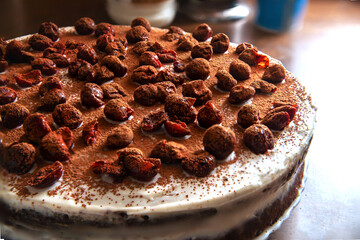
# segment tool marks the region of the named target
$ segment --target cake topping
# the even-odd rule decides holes
[[[42,138],[41,142],[39,146],[39,151],[41,155],[45,160],[54,162],[57,161],[65,161],[70,160],[71,155],[70,154],[69,149],[72,145],[72,137],[73,139],[72,133],[70,129],[66,127],[62,127],[64,128],[59,128],[58,130],[51,132]]]
[[[63,165],[58,161],[57,161],[52,164],[41,168],[40,168],[33,177],[29,179],[28,184],[29,186],[37,188],[43,188],[48,187],[52,185],[61,178],[61,177],[63,173]]]
[[[171,136],[176,137],[183,137],[190,134],[191,132],[190,130],[184,122],[177,120],[173,121],[167,120],[165,123],[165,128],[166,130]]]
[[[128,95],[125,90],[125,89],[115,82],[109,82],[111,83],[106,83],[101,85],[101,87],[103,91],[104,97],[106,99],[110,99],[126,97]]]
[[[42,79],[41,71],[39,70],[33,70],[31,71],[23,74],[19,73],[15,73],[14,76],[15,79],[18,85],[23,88],[30,87],[33,85],[35,85],[41,82],[43,78]]]
[[[133,27],[126,33],[126,38],[129,43],[136,43],[140,41],[147,41],[149,36],[149,34],[147,30],[142,26],[138,26],[140,25]]]
[[[276,107],[269,111],[266,115],[262,120],[261,123],[265,125],[271,129],[280,131],[284,129],[293,119],[295,115],[296,111],[296,107],[291,105],[283,105],[285,106],[280,106]]]
[[[251,73],[251,69],[249,65],[244,62],[240,60],[235,60],[230,64],[229,71],[230,73],[235,79],[239,81],[248,79],[249,78]]]
[[[176,93],[176,86],[170,81],[162,81],[154,84],[158,89],[157,100],[163,103],[164,103],[166,98],[168,95]],[[159,73],[160,75],[160,72]]]
[[[147,52],[142,53],[139,59],[139,64],[142,65],[150,65],[155,67],[156,68],[160,68],[162,66],[158,56],[156,53],[149,51],[145,51]]]
[[[155,104],[157,102],[158,90],[157,86],[156,86],[153,84],[149,84],[145,85],[142,85],[136,88],[134,92],[134,100],[142,105],[146,106],[150,106]]]
[[[197,58],[195,59],[194,59],[186,65],[185,71],[187,76],[192,80],[202,79],[203,80],[207,79],[210,74],[210,66],[208,61],[202,58]]]
[[[191,81],[183,84],[182,87],[182,94],[187,97],[191,97],[196,99],[195,103],[193,104],[198,105],[202,105],[206,103],[208,101],[212,99],[212,95],[213,95],[211,91],[205,84],[203,80],[194,80],[196,81]]]
[[[228,156],[234,151],[236,139],[235,134],[231,129],[218,125],[213,125],[213,126],[207,129],[204,134],[203,139],[203,144],[206,151],[213,155],[218,159],[224,159]]]
[[[176,142],[170,141],[168,142],[167,140],[163,139],[156,143],[154,148],[153,149],[150,154],[151,157],[161,159],[162,164],[163,163],[181,163],[184,159],[188,157],[189,153],[188,149],[183,145]]]
[[[269,82],[274,83],[278,83],[282,81],[285,77],[285,68],[280,64],[276,63],[272,63],[266,68],[262,78],[263,79]]]
[[[54,88],[45,93],[45,95],[40,98],[41,105],[40,105],[39,109],[43,111],[53,111],[56,106],[63,103],[66,103],[66,97],[63,91],[63,90],[55,88]]]
[[[224,69],[219,69],[216,74],[217,82],[217,87],[225,91],[230,91],[236,84],[237,86],[237,81],[229,72]]]
[[[258,52],[257,48],[251,44],[249,43],[243,42],[245,43],[240,43],[237,47],[235,52],[238,54],[240,54],[246,49],[252,49],[256,52]]]
[[[6,49],[5,58],[9,61],[13,62],[14,63],[28,63],[34,60],[34,56],[24,50],[25,48],[24,44],[22,42],[15,40],[12,41],[6,45]]]
[[[207,60],[209,60],[211,59],[213,54],[213,50],[212,46],[208,43],[207,42],[203,42],[194,46],[191,50],[191,56],[193,59],[198,58],[203,58]]]
[[[150,22],[147,19],[140,17],[133,19],[131,23],[131,26],[132,28],[136,26],[142,26],[149,32],[151,32],[151,26]]]
[[[65,126],[70,128],[71,129],[75,129],[79,127],[82,123],[82,113],[76,108],[70,104],[66,103],[64,103],[56,106],[52,114],[52,115],[54,122],[60,126]]]
[[[97,38],[104,34],[110,34],[115,36],[115,31],[112,25],[108,23],[100,23],[96,25],[95,30],[95,35]]]
[[[0,86],[4,86],[8,84],[9,82],[9,78],[3,75],[0,75]],[[8,62],[6,61],[5,61],[6,63]],[[1,69],[0,71],[1,73]]]
[[[7,61],[1,58],[0,59],[0,73],[5,71],[8,67],[9,65]],[[6,85],[1,81],[4,80],[0,78],[0,86],[2,85]]]
[[[62,68],[68,67],[69,65],[69,59],[67,57],[60,53],[50,53],[52,54],[48,54],[46,58],[47,58],[53,61],[57,67]]]
[[[87,81],[91,82],[95,82],[100,85],[104,83],[112,80],[115,76],[113,72],[109,70],[106,66],[101,66],[97,64],[98,65],[95,65],[92,72],[90,70],[90,74],[87,77]]]
[[[31,65],[33,69],[37,69],[41,71],[42,74],[47,75],[54,75],[57,71],[56,65],[55,64],[52,60],[45,58],[37,58],[31,62]]]
[[[40,25],[39,30],[39,34],[46,36],[52,40],[53,41],[54,41],[58,40],[59,36],[59,32],[58,27],[55,23],[49,22],[44,22]]]
[[[194,175],[198,177],[204,177],[206,176],[215,168],[216,164],[215,157],[207,152],[202,150],[200,150],[189,156],[189,157],[185,158],[181,161],[181,165],[184,170],[190,174]]]
[[[231,104],[240,104],[251,98],[255,95],[255,90],[254,88],[250,86],[248,87],[240,85],[236,85],[230,90],[229,97],[228,99]]]
[[[254,105],[250,104],[245,104],[247,105],[243,105],[239,110],[237,117],[237,122],[241,127],[245,129],[259,121],[259,111]]]
[[[106,146],[110,149],[119,149],[123,148],[127,146],[132,142],[134,137],[133,132],[130,128],[124,125],[121,125],[113,130],[111,134],[107,137],[106,144]]]
[[[166,98],[165,103],[165,111],[169,116],[171,118],[177,119],[188,124],[194,122],[196,118],[197,112],[193,105],[195,103],[196,99],[187,97],[183,97],[177,94],[171,94]]]
[[[10,103],[15,101],[17,97],[17,93],[13,89],[6,87],[0,87],[0,105],[2,105]]]
[[[167,119],[167,116],[165,112],[161,111],[160,112],[152,113],[151,113],[147,116],[144,117],[141,123],[141,129],[146,132],[150,132],[155,131],[160,129]]]
[[[96,143],[97,138],[100,134],[99,124],[97,120],[95,120],[86,124],[83,129],[82,133],[82,137],[86,145],[92,145]]]
[[[51,47],[53,45],[53,41],[49,38],[43,35],[39,34],[33,34],[29,39],[29,43],[31,47],[35,50],[39,51],[43,51],[47,48]]]
[[[209,101],[201,108],[200,109],[197,116],[197,120],[200,126],[206,128],[208,128],[212,126],[212,125],[219,124],[222,122],[222,116],[220,112],[221,111],[217,109],[214,104]]]
[[[23,124],[23,128],[26,136],[29,140],[35,143],[39,144],[44,136],[51,132],[51,129],[44,115],[40,113],[34,113],[25,119],[25,120]]]
[[[171,63],[176,61],[176,56],[177,56],[176,52],[171,50],[164,49],[162,50],[158,52],[157,51],[157,55],[161,63]]]
[[[172,73],[170,70],[166,69],[159,71],[156,76],[156,82],[160,82],[169,81],[173,83],[174,85],[178,86],[184,83],[185,79],[185,76],[182,74],[180,75]]]
[[[107,102],[104,109],[104,113],[107,118],[111,120],[118,121],[124,121],[128,119],[132,114],[133,116],[134,111],[126,102],[121,99],[111,99],[111,100]]]
[[[161,39],[168,41],[172,41],[177,40],[182,36],[186,34],[184,30],[179,27],[175,26],[170,26],[168,32],[161,36]]]
[[[209,25],[205,24],[207,23],[203,23],[199,25],[194,29],[192,36],[193,35],[194,38],[201,42],[205,41],[212,36],[213,32]]]
[[[35,150],[34,146],[28,143],[22,142],[20,143],[14,143],[7,147],[2,151],[1,161],[1,165],[9,172],[11,173],[24,174],[28,172],[33,166],[35,162]]]
[[[77,58],[80,59],[84,60],[88,62],[93,65],[97,63],[98,60],[97,55],[94,49],[91,47],[84,44],[78,47]]]
[[[273,149],[274,147],[274,137],[272,133],[268,127],[262,124],[253,124],[245,130],[243,137],[243,141],[246,146],[252,151],[257,154],[261,153],[265,153],[268,149]]]
[[[138,180],[143,181],[149,181],[155,177],[159,171],[161,166],[161,162],[160,159],[154,158],[143,158],[145,157],[139,155],[131,154],[124,158],[123,160],[125,168],[127,171],[129,175]]]
[[[211,40],[211,45],[213,49],[214,53],[223,53],[227,51],[229,47],[229,39],[227,35],[223,33],[218,33],[213,36]]]
[[[91,168],[94,173],[97,174],[101,175],[106,174],[114,179],[114,182],[117,183],[121,182],[127,175],[127,173],[122,162],[119,164],[114,162],[110,162],[102,160],[98,160],[92,164]]]
[[[267,94],[275,92],[277,89],[277,87],[273,84],[259,79],[254,81],[250,84],[250,86],[255,88],[256,92]]]
[[[109,34],[104,34],[97,38],[96,42],[96,46],[98,49],[99,50],[105,52],[106,46],[111,43],[115,41],[115,39],[114,35],[107,33]]]
[[[177,43],[178,45],[177,49],[181,51],[189,51],[195,46],[198,44],[198,41],[194,38],[191,36],[185,35],[180,37]]]
[[[28,109],[24,106],[20,104],[16,103],[9,103],[1,106],[0,110],[2,123],[4,127],[9,128],[15,128],[23,124],[24,120],[28,117],[30,113]]]
[[[251,66],[255,66],[257,63],[257,51],[251,48],[246,48],[240,53],[239,58],[239,59],[248,64]]]
[[[177,60],[179,61],[175,61],[173,64],[174,71],[178,73],[181,73],[185,71],[185,66],[186,66],[184,62]]]
[[[84,18],[81,18],[75,22],[74,26],[78,34],[83,35],[87,35],[92,34],[95,30],[95,23],[91,18],[87,17],[82,17]]]
[[[109,70],[113,72],[116,77],[122,77],[126,74],[127,70],[127,66],[117,57],[113,55],[107,55],[109,56],[105,56],[102,60],[101,63],[106,66]]]
[[[156,78],[157,72],[156,68],[152,66],[148,65],[142,65],[144,66],[140,66],[133,70],[133,75],[132,73],[131,79],[135,82],[142,84],[154,83]]]
[[[80,94],[81,101],[82,105],[88,108],[92,108],[90,107],[96,108],[100,107],[104,105],[103,98],[103,92],[102,88],[98,85],[94,83],[86,83],[83,87]]]

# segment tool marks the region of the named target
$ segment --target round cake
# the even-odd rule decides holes
[[[71,27],[59,28],[52,22],[42,23],[37,34],[0,42],[0,110],[1,116],[0,157],[0,201],[2,236],[9,239],[215,239],[246,239],[267,234],[269,229],[295,204],[302,189],[306,166],[305,157],[313,135],[315,120],[315,108],[309,95],[295,77],[278,61],[263,53],[250,43],[232,44],[224,33],[214,34],[208,24],[201,24],[190,34],[173,25],[167,29],[152,28],[146,18],[133,19],[131,26],[117,26],[106,23],[95,24],[91,18],[81,18]]]

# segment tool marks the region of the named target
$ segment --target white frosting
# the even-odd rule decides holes
[[[118,228],[122,235],[138,239],[146,238],[153,239],[183,239],[190,236],[215,236],[251,218],[257,210],[265,208],[269,204],[286,193],[287,188],[292,185],[292,179],[275,192],[263,190],[276,180],[284,176],[294,167],[309,143],[314,128],[315,118],[315,108],[307,98],[299,96],[300,106],[296,116],[297,120],[296,124],[293,122],[280,133],[274,149],[265,154],[255,154],[248,150],[236,157],[240,160],[228,165],[227,169],[216,168],[208,177],[196,179],[172,179],[172,184],[163,186],[156,183],[156,179],[150,183],[142,183],[152,188],[125,188],[116,194],[111,191],[99,195],[97,189],[91,189],[85,185],[81,185],[76,189],[71,188],[64,182],[60,183],[64,191],[55,195],[48,195],[49,189],[39,189],[37,194],[25,198],[20,201],[17,195],[8,184],[9,179],[5,177],[4,170],[0,170],[0,200],[7,202],[14,209],[33,209],[45,215],[53,215],[54,211],[72,216],[78,216],[84,219],[99,221],[118,216],[120,212],[125,212],[129,217],[141,219],[145,215],[152,219],[179,215],[183,213],[187,213],[210,209],[217,209],[217,214],[211,217],[204,218],[200,221],[180,221],[161,224],[150,228],[146,226]],[[76,200],[70,194],[74,192],[84,192],[87,196],[93,193],[96,197],[88,204],[86,199]],[[89,229],[86,234],[94,234],[94,240],[98,234],[103,234],[101,239],[106,239],[104,232],[100,230],[91,233]],[[81,205],[86,204],[86,209]],[[237,210],[232,210],[235,205]],[[79,155],[77,157],[87,157]]]

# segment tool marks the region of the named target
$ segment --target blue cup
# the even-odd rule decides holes
[[[290,30],[295,29],[301,26],[308,0],[257,0],[257,13],[255,19],[256,25],[265,30],[272,32],[285,32]]]

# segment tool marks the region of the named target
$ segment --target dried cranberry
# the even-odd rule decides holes
[[[96,25],[95,30],[95,35],[97,38],[104,34],[110,34],[115,36],[115,31],[112,25],[108,23],[100,23]]]
[[[109,56],[105,56],[102,60],[102,64],[106,66],[109,70],[113,72],[116,77],[122,77],[126,74],[127,70],[127,66],[117,57],[112,55],[107,55]]]
[[[240,108],[237,117],[237,123],[242,127],[245,129],[252,125],[257,123],[259,120],[259,111],[255,106],[250,104],[246,104]]]
[[[76,30],[78,34],[83,35],[87,35],[92,34],[95,30],[95,23],[91,18],[87,17],[83,17],[76,21],[74,25]]]
[[[260,153],[264,153],[269,149],[273,149],[274,147],[274,137],[272,133],[268,127],[262,124],[254,124],[247,128],[244,133],[243,137],[243,141],[246,146],[253,152],[257,154]]]
[[[56,106],[60,104],[65,103],[67,99],[66,98],[65,93],[60,89],[55,88],[45,93],[45,94],[40,100],[41,104],[40,109],[43,111],[53,111]]]
[[[156,78],[157,72],[156,68],[152,66],[146,65],[142,66],[140,66],[137,68],[133,70],[133,74],[131,77],[132,80],[137,83],[142,84],[154,83]]]
[[[161,63],[159,59],[159,58],[156,53],[148,51],[147,51],[143,53],[142,53],[139,59],[139,64],[142,65],[150,65],[156,67],[154,68],[159,68],[161,67]]]
[[[88,62],[93,65],[97,63],[98,59],[97,60],[97,55],[94,49],[93,48],[86,45],[81,45],[83,46],[79,46],[78,49],[77,58],[84,60]]]
[[[204,43],[199,43],[199,44],[194,46],[191,50],[191,56],[193,59],[198,58],[203,58],[207,60],[209,60],[212,58],[213,52],[212,46],[210,44],[203,42]]]
[[[287,112],[289,114],[290,120],[291,122],[295,116],[297,110],[297,106],[293,104],[283,104],[275,103],[273,104],[274,108],[269,111],[268,114],[279,112]]]
[[[181,96],[177,94],[171,94],[166,98],[165,103],[165,112],[172,118],[177,119],[187,124],[194,122],[196,118],[197,112],[193,105],[196,99],[192,98],[186,98]]]
[[[154,86],[156,86],[158,91],[157,92],[157,100],[163,103],[168,95],[176,93],[176,87],[172,82],[168,81],[163,81],[165,82],[159,82],[154,84]]]
[[[210,174],[213,169],[215,168],[216,164],[215,157],[205,151],[201,151],[195,152],[191,157],[185,158],[181,161],[181,165],[184,170],[190,174],[199,177],[204,177]]]
[[[182,94],[187,97],[191,97],[196,99],[195,103],[193,104],[198,105],[202,105],[206,103],[208,101],[212,99],[212,94],[211,90],[207,87],[206,86],[203,80],[197,80],[193,81],[186,83],[183,84]]]
[[[275,112],[273,113],[268,113],[261,122],[263,124],[270,128],[271,130],[275,130],[280,131],[284,129],[290,122],[290,117],[288,113],[286,112]]]
[[[142,105],[146,106],[150,106],[154,105],[157,101],[158,92],[158,88],[154,85],[152,84],[148,84],[146,85],[142,85],[136,88],[134,92],[134,100]]]
[[[203,23],[199,25],[194,29],[192,36],[193,35],[194,38],[201,42],[205,41],[212,36],[213,32],[209,25]]]
[[[58,26],[55,24],[51,22],[44,22],[40,25],[39,30],[39,34],[46,36],[52,40],[52,41],[56,41],[59,37],[59,33]]]
[[[96,143],[96,139],[100,133],[98,120],[94,120],[85,125],[83,129],[82,136],[84,141],[86,145],[92,145]]]
[[[120,98],[128,96],[128,95],[123,87],[122,87],[118,84],[114,82],[110,82],[112,83],[106,83],[100,86],[103,90],[104,96],[105,99],[109,99]]]
[[[70,149],[73,145],[74,143],[73,139],[74,137],[72,131],[67,127],[61,127],[56,130],[55,133],[62,137],[62,139],[67,147]]]
[[[103,98],[103,91],[101,87],[94,83],[86,83],[83,87],[80,94],[81,100],[82,105],[86,107],[91,108],[91,107],[96,108],[100,107],[104,105]]]
[[[52,185],[60,179],[63,173],[63,165],[58,161],[57,161],[52,164],[44,167],[43,167],[37,171],[37,173],[28,181],[28,185],[32,187],[39,188],[43,188],[48,187]]]
[[[20,126],[29,115],[30,113],[28,109],[24,106],[17,103],[9,103],[5,105],[3,105],[0,109],[1,117],[3,126],[7,128],[14,128]]]
[[[282,81],[285,77],[286,70],[285,69],[281,64],[273,63],[275,64],[270,64],[265,70],[264,75],[263,73],[262,79],[272,83],[278,83]]]
[[[165,124],[165,128],[168,133],[172,136],[177,137],[183,137],[187,135],[190,135],[191,132],[189,128],[187,127],[186,123],[185,123],[178,120],[174,121],[166,121]]]
[[[188,149],[183,145],[172,141],[169,141],[169,142],[164,139],[156,143],[155,147],[153,149],[150,154],[150,157],[154,158],[158,158],[160,159],[162,163],[181,163],[182,160],[188,157],[189,153]]]
[[[39,70],[33,70],[31,71],[23,74],[17,73],[14,74],[14,77],[16,81],[19,86],[24,88],[29,87],[33,85],[35,85],[41,82],[43,78],[42,79],[41,71]]]
[[[35,162],[35,150],[34,146],[28,143],[22,142],[20,143],[16,143],[12,144],[6,148],[4,150],[2,154],[1,159],[2,159],[1,164],[7,171],[11,173],[24,174],[31,170]]]
[[[211,40],[211,45],[213,48],[214,53],[223,53],[227,51],[229,47],[229,39],[227,35],[223,33],[219,33],[215,35],[214,35]]]
[[[255,89],[252,87],[248,87],[240,85],[237,85],[233,87],[230,92],[229,97],[228,99],[231,104],[240,104],[251,98],[255,95]]]
[[[134,137],[133,132],[129,127],[122,125],[113,130],[111,134],[107,137],[106,144],[106,146],[110,149],[118,149],[123,148],[127,146],[132,142]]]
[[[239,81],[248,79],[249,78],[251,73],[251,69],[249,65],[242,61],[238,60],[234,60],[230,65],[229,70],[230,74],[237,80]]]
[[[277,87],[273,84],[259,79],[254,81],[250,84],[250,86],[255,88],[256,92],[258,92],[266,94],[272,93],[276,91],[277,89]]]
[[[151,112],[148,116],[144,117],[141,123],[141,129],[146,132],[150,132],[155,131],[160,129],[167,119],[167,116],[165,112],[161,111],[160,112],[152,113]]]
[[[30,45],[34,50],[41,51],[45,50],[47,48],[52,46],[53,45],[53,41],[49,38],[43,35],[39,34],[33,34],[29,39],[29,43]]]
[[[236,139],[235,134],[231,129],[218,125],[213,125],[213,126],[207,129],[204,134],[203,139],[203,143],[205,150],[219,159],[223,159],[230,155],[234,150],[235,148]]]
[[[208,61],[202,58],[196,58],[186,65],[185,70],[186,74],[190,79],[195,80],[200,79],[204,80],[207,79],[210,74],[210,66]]]
[[[207,102],[202,108],[200,108],[197,116],[197,120],[200,126],[206,128],[208,128],[212,126],[212,125],[219,124],[222,122],[222,116],[220,112],[211,102]]]
[[[52,114],[52,115],[54,122],[60,126],[65,126],[70,128],[71,129],[75,129],[79,127],[82,123],[82,113],[76,108],[70,104],[66,103],[64,103],[56,106]]]
[[[23,127],[25,134],[29,140],[35,143],[40,143],[42,138],[46,135],[51,132],[51,129],[44,115],[40,113],[35,113],[30,115],[30,116],[26,118],[23,124]]]
[[[175,61],[173,64],[174,70],[175,72],[180,73],[185,71],[185,65],[186,67],[185,63],[184,63],[181,61]]]
[[[118,121],[124,121],[128,119],[132,114],[133,116],[134,111],[126,102],[120,99],[112,99],[106,103],[104,110],[104,113],[107,118],[111,120]]]
[[[171,63],[176,61],[176,56],[177,56],[175,51],[169,50],[164,49],[159,52],[157,52],[157,55],[161,63]]]
[[[13,90],[13,89],[6,87],[0,87],[0,105],[2,105],[10,103],[15,101],[17,97],[16,91]]]
[[[142,26],[149,32],[151,32],[151,26],[150,22],[147,19],[140,17],[133,19],[131,23],[131,26],[132,28],[136,26]]]
[[[69,151],[70,145],[67,137],[64,139],[68,141],[64,141],[63,134],[59,133],[59,131],[53,131],[43,137],[39,146],[39,151],[42,157],[47,160],[52,162],[59,161],[65,161],[70,160],[71,155],[70,155]],[[65,137],[69,134],[64,134]],[[67,128],[70,133],[72,132]]]
[[[198,44],[198,41],[194,38],[190,36],[186,35],[180,37],[177,43],[178,45],[177,49],[181,51],[189,51],[195,46]]]
[[[96,174],[100,174],[98,175],[106,174],[111,177],[113,178],[115,183],[119,183],[120,182],[126,177],[127,173],[123,165],[123,163],[120,164],[109,162],[103,160],[99,160],[95,162],[94,162],[92,166],[91,165],[92,171]]]
[[[138,180],[143,181],[149,181],[155,177],[160,170],[161,164],[161,163],[160,159],[152,158],[145,158],[138,155],[130,155],[124,159],[124,165],[129,175]]]
[[[257,53],[256,56],[256,66],[262,67],[263,68],[267,68],[269,65],[270,61],[268,56],[261,54]]]
[[[49,75],[54,75],[57,71],[56,65],[55,64],[52,60],[45,58],[40,58],[33,60],[31,63],[32,68],[34,69],[38,69],[40,70],[42,74]]]
[[[149,34],[147,30],[142,26],[136,26],[132,28],[126,33],[126,38],[129,43],[136,43],[140,41],[147,41],[149,36]]]

